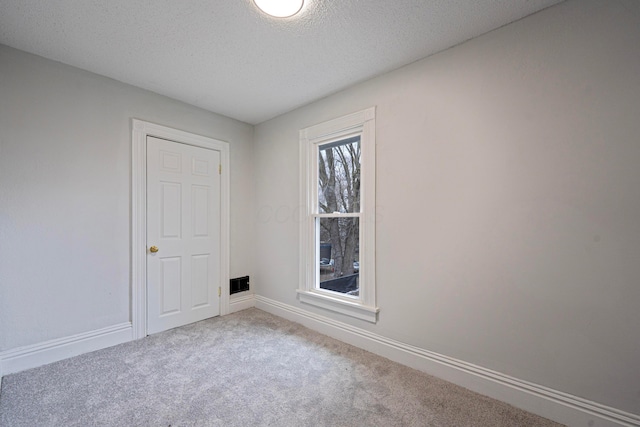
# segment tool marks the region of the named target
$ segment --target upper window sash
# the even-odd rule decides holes
[[[311,169],[309,175],[308,189],[312,192],[307,209],[308,214],[314,215],[327,214],[342,214],[361,213],[363,207],[359,196],[359,209],[355,212],[343,212],[339,211],[333,212],[320,212],[320,196],[319,192],[320,172],[319,174],[320,151],[330,148],[341,145],[347,141],[356,141],[361,144],[362,126],[360,126],[356,129],[351,129],[347,132],[340,132],[339,135],[333,134],[328,137],[318,138],[310,144],[312,147],[309,154],[307,167]],[[360,144],[359,150],[363,150]],[[361,195],[361,188],[359,190]],[[312,184],[315,182],[315,186]]]

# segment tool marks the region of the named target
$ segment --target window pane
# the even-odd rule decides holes
[[[361,154],[360,145],[360,137],[358,136],[319,146],[318,183],[318,191],[319,213],[349,213],[360,212],[360,158]]]
[[[359,218],[347,217],[345,218],[321,218],[317,221],[319,237],[319,245],[317,249],[319,256],[319,268],[320,288],[334,291],[353,296],[359,296]]]

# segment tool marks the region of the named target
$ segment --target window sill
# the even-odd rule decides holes
[[[363,320],[373,323],[377,323],[377,314],[379,311],[379,307],[371,307],[360,304],[360,303],[348,301],[318,292],[298,290],[299,298],[301,302],[316,306]]]

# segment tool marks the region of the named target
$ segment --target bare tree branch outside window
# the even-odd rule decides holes
[[[318,190],[319,212],[328,214],[341,213],[358,213],[360,209],[360,186],[361,158],[360,137],[354,137],[321,146],[319,150],[318,179]],[[321,283],[324,281],[358,273],[359,229],[359,217],[336,217],[320,219],[320,243],[331,247],[331,257],[330,268],[321,269]]]

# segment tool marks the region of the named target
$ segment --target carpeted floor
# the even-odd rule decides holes
[[[317,333],[296,324],[256,309],[250,309],[235,314],[211,319],[158,334],[139,340],[4,377],[0,394],[0,427],[69,426],[376,426],[559,426],[552,422]]]

